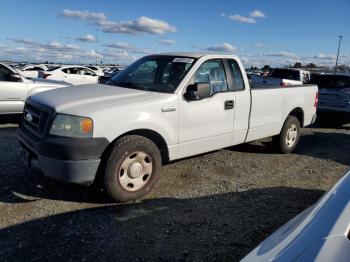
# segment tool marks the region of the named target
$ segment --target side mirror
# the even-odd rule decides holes
[[[16,73],[12,73],[8,75],[8,80],[14,82],[21,82],[22,80],[21,76],[19,75],[21,74]]]
[[[184,95],[185,99],[188,100],[200,100],[209,97],[211,92],[211,87],[210,83],[202,82],[198,82],[188,86]]]

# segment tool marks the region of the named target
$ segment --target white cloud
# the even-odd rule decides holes
[[[257,48],[263,48],[266,46],[262,43],[258,42],[256,43],[254,43],[253,46]]]
[[[86,11],[73,10],[67,9],[65,9],[61,11],[61,16],[66,17],[77,18],[82,20],[93,21],[105,20],[107,19],[105,14],[103,13],[98,13]]]
[[[206,49],[207,51],[220,52],[233,52],[237,49],[235,47],[228,43],[224,43],[226,42],[219,44],[213,46]]]
[[[160,39],[162,40],[158,40],[158,43],[162,45],[168,46],[172,45],[176,43],[176,41],[171,39]]]
[[[99,58],[99,60],[103,58],[103,55],[100,54],[95,52],[94,50],[89,50],[85,52],[82,54],[91,59],[96,59],[96,56],[98,60]]]
[[[221,13],[220,16],[225,17],[226,15],[226,13]]]
[[[16,39],[10,38],[12,39],[7,39],[15,43],[22,44],[28,47],[30,47],[38,49],[38,48],[55,50],[60,51],[80,50],[79,49],[81,48],[79,46],[70,44],[62,44],[56,41],[46,42],[42,42],[25,39]]]
[[[267,56],[281,57],[292,58],[298,58],[298,57],[295,53],[283,51],[275,53],[268,53]]]
[[[106,44],[107,47],[119,49],[132,49],[135,47],[129,43],[125,42],[114,42],[112,43]]]
[[[336,60],[336,55],[332,55],[328,54],[329,55],[322,53],[320,53],[316,56],[313,57],[316,58],[326,60]]]
[[[96,37],[90,34],[86,34],[85,36],[76,37],[75,39],[79,41],[85,42],[89,42],[93,43],[97,41]]]
[[[138,34],[146,33],[153,34],[164,34],[168,32],[176,32],[176,27],[171,25],[165,21],[144,16],[139,17],[135,20],[123,21],[116,21],[108,20],[106,15],[103,13],[95,13],[87,11],[83,11],[75,10],[63,9],[60,16],[75,18],[93,23],[95,25],[101,27],[102,31],[108,33]]]
[[[115,62],[123,64],[128,64],[136,60],[139,57],[129,54],[129,52],[125,50],[106,50],[102,53],[104,58],[105,62],[108,62],[115,63]]]
[[[229,19],[235,21],[242,23],[255,24],[256,22],[256,20],[254,18],[240,15],[236,14],[237,15],[231,15],[230,14]]]
[[[100,21],[99,25],[102,27],[102,31],[108,33],[114,33],[135,34],[147,33],[154,34],[164,34],[168,32],[176,32],[176,28],[164,21],[150,18],[145,16],[142,16],[135,20],[118,22],[112,21]]]
[[[266,16],[262,11],[255,9],[257,10],[253,10],[255,11],[250,12],[250,16],[256,18],[265,18]]]

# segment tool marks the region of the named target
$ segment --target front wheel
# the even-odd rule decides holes
[[[150,140],[144,137],[135,135],[129,135],[121,138],[117,140],[107,161],[104,176],[104,187],[108,195],[115,200],[123,202],[136,200],[141,198],[148,193],[158,179],[159,175],[159,170],[161,166],[161,156],[157,146]]]
[[[296,117],[292,116],[288,116],[282,128],[281,132],[278,136],[274,137],[274,140],[280,152],[284,153],[285,154],[290,153],[294,150],[297,145],[299,141],[300,135],[300,123],[298,119]]]

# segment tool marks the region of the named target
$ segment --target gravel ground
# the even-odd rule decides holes
[[[350,125],[339,127],[331,127],[326,123],[310,128],[303,129],[301,141],[295,153],[288,155],[277,154],[269,148],[269,140],[234,147],[174,162],[163,167],[161,180],[146,200],[136,203],[122,204],[110,203],[105,197],[88,187],[59,183],[43,177],[33,170],[26,171],[17,158],[18,143],[16,136],[16,125],[2,123],[0,127],[0,256],[2,261],[88,261],[92,260],[117,261],[232,261],[239,260],[276,229],[319,199],[323,193],[334,185],[336,181],[348,171],[350,164]]]

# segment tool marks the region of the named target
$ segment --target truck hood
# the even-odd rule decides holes
[[[144,91],[121,87],[98,84],[90,84],[86,85],[71,86],[64,88],[60,88],[36,94],[30,97],[31,99],[39,103],[55,109],[57,112],[71,114],[80,114],[86,112],[90,112],[100,108],[103,108],[111,106],[115,104],[121,105],[143,100],[143,101],[155,96],[160,93]]]

